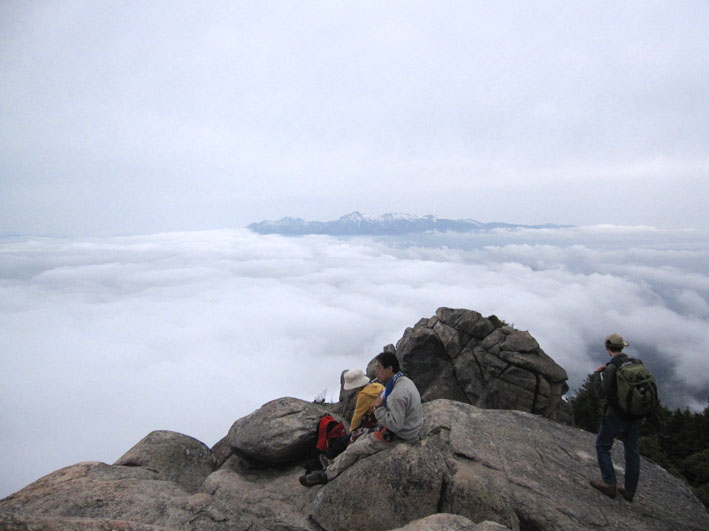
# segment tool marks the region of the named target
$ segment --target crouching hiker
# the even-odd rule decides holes
[[[376,378],[386,386],[383,395],[379,396],[374,403],[374,414],[379,425],[374,431],[360,437],[341,454],[334,459],[324,470],[312,472],[301,477],[300,481],[302,485],[309,487],[319,484],[324,484],[332,480],[360,459],[388,449],[401,442],[413,443],[419,440],[419,432],[423,422],[421,402],[420,396],[415,384],[400,371],[399,362],[393,353],[385,352],[376,356]]]

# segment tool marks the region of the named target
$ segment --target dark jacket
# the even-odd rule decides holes
[[[616,393],[616,373],[618,366],[622,364],[628,357],[625,353],[621,353],[614,356],[606,365],[603,371],[594,373],[592,378],[594,391],[603,402],[603,413],[604,417],[622,417],[622,414],[617,409],[612,398]]]

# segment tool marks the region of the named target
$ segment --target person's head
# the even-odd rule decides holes
[[[343,389],[348,391],[356,389],[358,390],[369,384],[369,379],[362,371],[357,369],[353,369],[345,372],[343,376],[344,382]]]
[[[376,362],[375,371],[377,379],[382,383],[386,384],[394,375],[400,371],[399,362],[394,353],[388,352],[383,352],[376,356]]]
[[[606,337],[605,342],[605,347],[611,356],[622,352],[623,348],[629,345],[629,343],[623,339],[623,337],[616,333],[613,333]]]

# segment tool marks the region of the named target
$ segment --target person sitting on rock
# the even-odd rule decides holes
[[[350,424],[350,432],[355,432],[361,428],[372,428],[377,427],[378,423],[374,414],[375,402],[385,389],[383,385],[375,381],[370,382],[369,378],[360,370],[354,369],[345,372],[343,389],[347,391],[356,390],[356,402],[354,412]]]
[[[401,372],[398,360],[392,352],[382,352],[376,358],[376,375],[378,380],[386,386],[383,394],[374,401],[374,414],[379,426],[373,431],[360,437],[323,470],[312,472],[301,477],[300,484],[309,487],[331,481],[361,458],[386,450],[401,442],[413,443],[419,440],[419,434],[423,421],[420,395],[414,383]]]
[[[374,403],[386,388],[376,381],[371,382],[361,370],[353,369],[344,372],[344,379],[343,390],[356,392],[356,400],[354,412],[350,424],[350,432],[346,432],[334,439],[328,440],[324,445],[319,438],[316,448],[317,456],[306,461],[305,467],[308,472],[327,467],[330,461],[343,452],[349,444],[354,442],[358,438],[377,426],[378,423],[374,414]]]

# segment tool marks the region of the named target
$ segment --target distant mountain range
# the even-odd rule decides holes
[[[298,235],[315,234],[338,235],[391,235],[426,232],[478,232],[501,228],[508,229],[526,228],[530,229],[553,228],[565,228],[570,226],[549,224],[537,225],[523,225],[498,222],[484,223],[469,219],[455,220],[440,218],[431,215],[421,216],[399,213],[388,213],[378,217],[370,217],[355,211],[334,221],[307,221],[300,218],[285,217],[276,221],[267,220],[249,224],[248,228],[257,233],[264,234]]]

